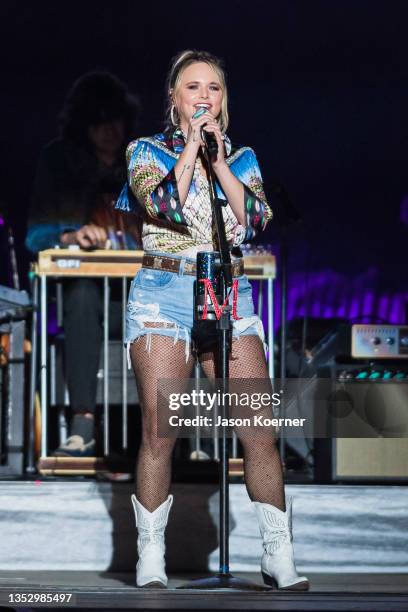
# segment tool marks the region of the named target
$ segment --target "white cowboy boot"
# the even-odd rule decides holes
[[[295,566],[292,541],[292,498],[288,498],[286,513],[270,504],[257,502],[253,502],[258,521],[263,543],[264,552],[262,556],[261,567],[262,574],[265,584],[287,590],[308,590],[309,584],[307,577],[298,575]]]
[[[173,500],[173,496],[169,495],[166,501],[152,512],[150,512],[132,495],[132,500],[138,532],[137,546],[139,559],[136,568],[136,583],[138,587],[158,587],[163,588],[167,586],[168,580],[165,571],[165,562],[164,557],[165,549],[164,534]]]

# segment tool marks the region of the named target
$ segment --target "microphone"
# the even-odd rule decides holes
[[[212,162],[216,161],[218,153],[218,144],[215,137],[213,133],[208,132],[203,129],[204,126],[202,126],[201,131],[201,138],[204,142]]]

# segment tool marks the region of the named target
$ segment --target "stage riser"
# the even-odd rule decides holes
[[[58,481],[33,483],[0,482],[0,570],[65,570],[128,571],[136,564],[136,534],[130,501],[131,485],[112,485],[107,483]],[[293,485],[286,488],[287,494],[294,495],[294,536],[296,560],[301,572],[408,572],[408,488],[396,486],[312,486]],[[211,485],[178,485],[172,487],[175,498],[167,536],[167,565],[170,572],[218,570],[217,526],[218,518],[218,487]],[[254,513],[243,484],[230,487],[231,517],[230,556],[232,571],[258,571],[261,552],[260,539]]]

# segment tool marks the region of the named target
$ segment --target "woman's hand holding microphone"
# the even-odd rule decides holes
[[[175,173],[177,182],[180,201],[183,207],[188,194],[196,161],[200,148],[207,146],[202,137],[202,132],[211,133],[214,137],[216,141],[218,150],[216,156],[211,155],[212,166],[219,179],[224,173],[231,174],[225,160],[224,141],[219,124],[216,119],[207,108],[203,106],[198,108],[189,121],[185,147],[175,167]]]
[[[196,154],[197,154],[200,146],[205,148],[206,144],[201,136],[203,131],[214,136],[218,148],[217,155],[212,157],[212,163],[214,170],[225,163],[224,139],[218,122],[208,109],[204,107],[199,107],[190,120],[187,137],[187,144],[196,149]]]

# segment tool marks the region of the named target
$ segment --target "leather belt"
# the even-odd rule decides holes
[[[168,257],[166,256],[144,254],[142,262],[142,267],[151,269],[160,270],[176,273],[179,272],[182,259]],[[233,277],[238,277],[244,275],[244,264],[243,259],[238,259],[232,262],[232,271]],[[183,274],[196,276],[196,262],[185,261],[184,265]]]

